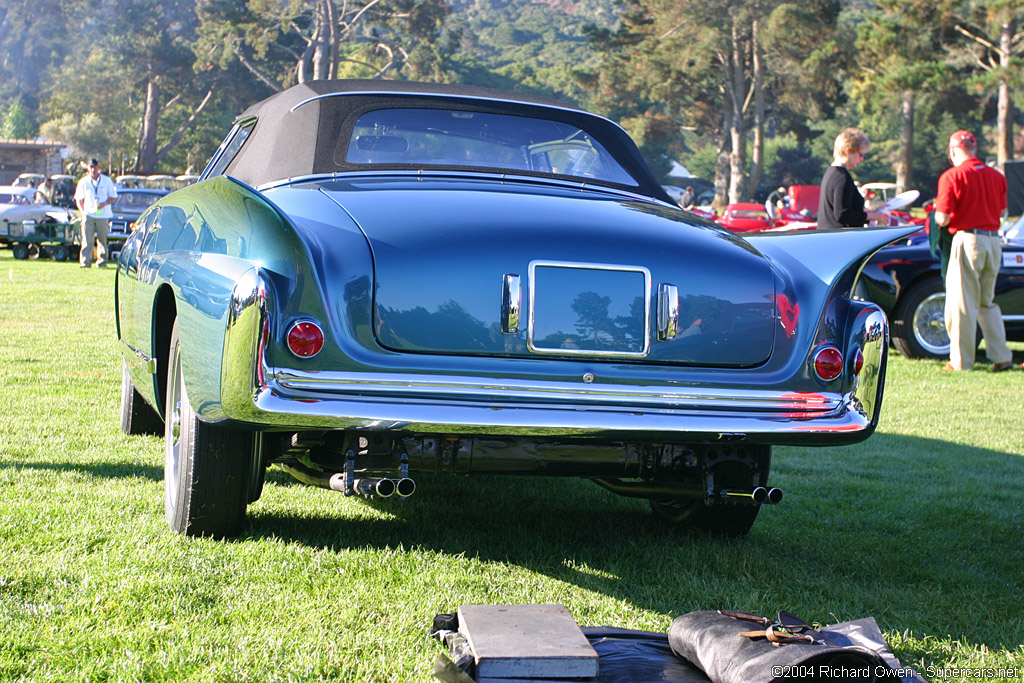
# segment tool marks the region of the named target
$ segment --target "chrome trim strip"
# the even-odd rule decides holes
[[[643,358],[649,354],[651,345],[650,332],[652,276],[648,268],[640,266],[578,262],[536,260],[529,263],[529,305],[527,339],[527,346],[530,351],[538,354],[571,355],[606,358]],[[554,267],[638,273],[644,275],[644,335],[642,351],[607,351],[576,349],[560,349],[537,347],[534,342],[535,315],[537,308],[537,298],[536,271],[537,267]]]
[[[833,413],[841,407],[844,398],[837,394],[780,392],[730,389],[703,390],[690,387],[649,387],[507,380],[487,380],[475,377],[430,376],[426,375],[396,377],[387,374],[306,372],[277,368],[267,377],[281,395],[293,398],[327,398],[327,395],[378,398],[408,398],[443,397],[448,400],[509,404],[525,400],[536,403],[572,403],[583,401],[587,403],[626,409],[641,406],[672,410],[681,409],[712,412],[738,410],[756,410],[764,412],[822,414]]]
[[[1017,322],[1024,322],[1024,315],[1003,315],[1002,318],[1004,321]]]
[[[521,287],[521,277],[517,274],[505,274],[503,278],[501,310],[500,315],[502,333],[517,333],[519,329],[522,298]]]
[[[661,283],[658,290],[658,341],[670,341],[674,340],[678,332],[679,306],[678,290],[673,284]]]
[[[129,344],[123,339],[119,339],[119,343],[127,349],[141,360],[144,368],[150,374],[155,375],[157,372],[157,359],[150,357],[138,349]]]
[[[436,396],[421,400],[398,399],[376,400],[365,397],[349,397],[332,400],[298,399],[287,397],[268,387],[257,392],[247,413],[232,418],[263,424],[299,428],[357,428],[422,433],[438,432],[546,437],[563,436],[573,437],[668,438],[691,442],[730,439],[769,443],[807,444],[814,443],[852,443],[863,439],[873,427],[864,412],[845,405],[836,413],[814,416],[796,416],[767,413],[710,412],[691,410],[643,410],[575,404],[492,405],[439,400]]]
[[[611,124],[623,131],[621,126],[610,119],[581,109],[554,104],[524,101],[520,99],[491,97],[466,94],[415,92],[388,90],[366,90],[364,91],[352,91],[332,93],[325,93],[313,96],[298,103],[291,108],[290,112],[294,112],[299,108],[311,102],[336,97],[365,96],[397,96],[415,98],[438,98],[506,104],[513,104],[542,109],[554,110],[601,120]]]
[[[357,170],[328,173],[315,173],[269,181],[254,188],[261,192],[300,183],[324,181],[347,180],[378,177],[409,177],[417,180],[445,178],[474,180],[490,182],[517,182],[550,185],[582,191],[587,190],[620,196],[633,200],[664,205],[665,201],[640,193],[638,189],[629,189],[625,186],[619,186],[585,182],[578,180],[572,181],[551,176],[513,173],[506,170],[488,173],[477,170],[459,170],[448,168],[433,168],[416,170],[390,169],[385,168],[373,170]]]

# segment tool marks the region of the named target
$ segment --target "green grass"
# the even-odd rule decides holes
[[[114,338],[112,295],[114,273],[45,261],[16,261],[3,249],[0,265],[0,681],[427,681],[441,647],[426,636],[433,615],[472,603],[563,603],[582,625],[608,625],[665,631],[675,616],[698,609],[735,608],[767,613],[783,608],[822,624],[875,615],[900,660],[919,667],[1016,667],[1024,673],[1024,372],[942,374],[939,362],[911,362],[892,356],[881,431],[863,444],[847,448],[775,449],[772,482],[788,493],[781,505],[763,510],[749,537],[732,540],[693,538],[656,523],[643,502],[620,498],[582,480],[418,477],[419,492],[404,504],[372,504],[296,484],[274,471],[240,539],[224,542],[188,539],[172,534],[163,522],[161,441],[152,437],[124,437],[118,429],[120,362]],[[1024,360],[1024,346],[1015,345],[1016,361]]]

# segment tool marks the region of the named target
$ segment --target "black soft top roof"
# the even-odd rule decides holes
[[[662,200],[671,201],[644,163],[634,143],[619,126],[606,119],[586,112],[578,107],[551,99],[489,88],[420,82],[347,79],[312,81],[294,86],[253,105],[235,120],[239,125],[255,119],[256,123],[243,147],[222,172],[255,187],[304,176],[362,170],[367,168],[339,160],[334,153],[340,139],[348,140],[355,122],[361,114],[374,109],[394,107],[452,108],[536,117],[564,122],[582,129],[602,144],[637,181],[636,186],[618,186]]]

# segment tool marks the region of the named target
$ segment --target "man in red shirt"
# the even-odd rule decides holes
[[[1000,307],[993,302],[996,279],[1001,265],[1001,246],[998,229],[1007,207],[1007,183],[1004,175],[977,159],[977,141],[971,132],[962,130],[951,135],[949,146],[949,158],[954,167],[944,172],[940,178],[935,206],[935,220],[938,225],[949,230],[953,237],[950,259],[945,282],[946,289],[945,322],[950,339],[950,359],[942,370],[968,370],[973,368],[976,345],[976,328],[980,324],[986,343],[986,352],[995,373],[1012,368],[1012,353],[1007,345]]]

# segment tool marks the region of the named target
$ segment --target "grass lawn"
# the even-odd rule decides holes
[[[774,450],[772,483],[787,491],[783,504],[764,509],[749,536],[733,540],[694,538],[656,522],[645,502],[620,498],[584,480],[417,477],[418,494],[401,504],[370,503],[299,485],[274,470],[241,538],[226,542],[180,538],[163,521],[162,442],[155,437],[124,437],[118,427],[120,367],[112,314],[114,271],[82,270],[73,263],[13,260],[9,249],[0,252],[0,681],[427,681],[441,647],[426,637],[433,615],[473,603],[563,603],[579,623],[665,631],[675,616],[699,609],[734,608],[769,614],[783,608],[820,624],[875,616],[900,660],[936,680],[955,667],[1016,667],[1024,675],[1024,371],[941,373],[941,362],[910,362],[892,355],[880,433],[857,447]],[[1016,344],[1015,361],[1024,361],[1024,345]]]

